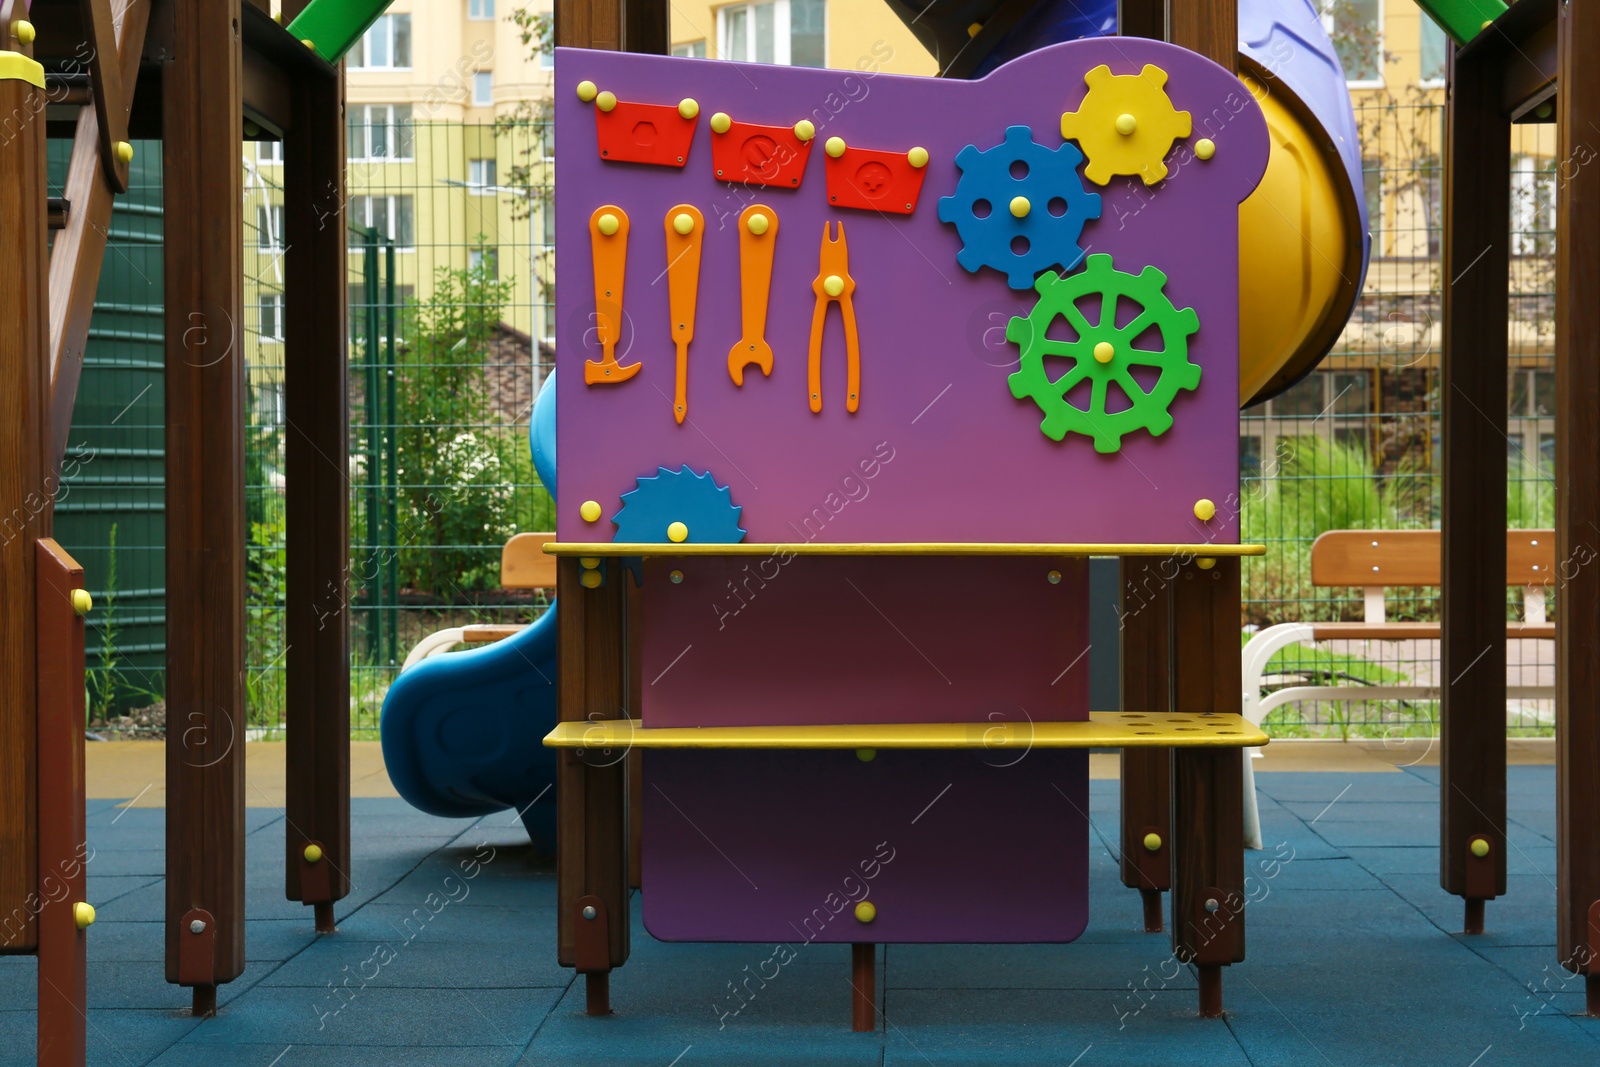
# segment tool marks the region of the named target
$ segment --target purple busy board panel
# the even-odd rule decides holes
[[[987,723],[1082,720],[1088,718],[1087,560],[1002,557],[812,557],[782,553],[767,557],[648,557],[644,564],[643,680],[642,721],[646,727],[824,724],[843,722],[903,723],[968,722],[981,734]]]
[[[652,936],[669,941],[783,942],[798,950],[807,942],[1067,942],[1079,936],[1087,922],[1088,804],[1087,753],[1066,750],[937,752],[884,750],[865,763],[851,751],[735,752],[653,751],[643,753],[642,918]],[[869,925],[856,921],[853,906],[864,898],[875,904],[877,916]]]
[[[621,495],[660,466],[709,471],[739,506],[747,540],[758,542],[1237,542],[1237,362],[1237,207],[1263,172],[1269,144],[1260,111],[1232,74],[1196,55],[1155,40],[1107,38],[1066,43],[1028,54],[976,83],[565,49],[557,50],[557,325],[559,486],[558,534],[563,541],[611,540]],[[1086,94],[1084,74],[1101,63],[1123,76],[1152,63],[1166,71],[1172,105],[1192,114],[1194,130],[1168,153],[1169,177],[1151,187],[1127,176],[1084,188],[1103,197],[1101,215],[1086,224],[1078,244],[1089,254],[1110,253],[1119,272],[1155,266],[1166,273],[1165,296],[1200,317],[1188,351],[1203,378],[1169,405],[1174,426],[1159,438],[1139,429],[1122,438],[1120,451],[1100,455],[1088,436],[1045,437],[1038,405],[1008,387],[1019,349],[1005,339],[1007,322],[1035,306],[1033,290],[1013,291],[992,268],[969,274],[956,263],[963,239],[938,217],[938,199],[956,192],[960,149],[999,145],[1011,125],[1027,125],[1039,146],[1058,148],[1062,112],[1077,110]],[[670,104],[693,97],[701,108],[684,167],[608,162],[599,157],[594,104],[578,99],[581,79],[627,103]],[[709,117],[720,110],[738,121],[788,127],[804,117],[816,124],[816,142],[796,190],[734,185],[715,178]],[[910,216],[830,207],[823,142],[835,135],[854,148],[929,152],[920,198]],[[609,203],[626,211],[630,228],[618,361],[643,368],[622,384],[584,385],[584,361],[599,360],[589,223],[594,210]],[[779,217],[765,337],[775,353],[770,377],[750,366],[741,389],[729,378],[728,351],[741,337],[739,212],[751,203],[765,204]],[[845,348],[839,308],[827,311],[822,358],[822,412],[810,411],[807,360],[824,223],[844,223],[860,342],[860,410],[845,411]],[[697,207],[705,221],[694,332],[687,358],[687,419],[674,421],[675,358],[668,296],[666,219],[679,203]],[[895,455],[871,483],[871,500],[855,504],[861,463],[887,450]],[[1214,521],[1197,521],[1191,507],[1202,496],[1219,504]],[[1215,157],[1199,162],[1190,145],[1203,136],[1215,141]],[[578,506],[589,499],[602,505],[602,518],[586,523]]]

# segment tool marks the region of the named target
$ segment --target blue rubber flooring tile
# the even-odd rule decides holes
[[[1432,928],[1413,905],[1392,892],[1353,892],[1342,890],[1281,889],[1269,884],[1246,901],[1247,939],[1254,945],[1256,928],[1274,926],[1301,930],[1303,937],[1313,940],[1310,930],[1349,930],[1354,937],[1358,932],[1386,936],[1397,930],[1408,928]],[[1304,956],[1303,947],[1296,955]]]
[[[1439,817],[1436,809],[1419,805],[1408,805],[1401,808],[1387,809],[1386,814],[1376,821],[1340,821],[1325,818],[1307,827],[1329,846],[1341,850],[1348,847],[1395,846],[1423,847],[1437,844],[1439,833]],[[1408,814],[1412,809],[1417,809],[1415,814]]]
[[[1371,772],[1358,774],[1331,772],[1258,772],[1256,776],[1257,791],[1284,803],[1319,803],[1326,805],[1349,786],[1351,794],[1359,791],[1368,801],[1390,800],[1400,803],[1438,799],[1437,779],[1426,781],[1408,773]]]
[[[133,831],[147,832],[151,830],[164,831],[165,823],[165,808],[159,807],[127,808],[114,805],[86,812],[86,824],[89,832],[90,844],[94,843],[97,836]]]
[[[1351,859],[1375,875],[1436,875],[1439,870],[1439,858],[1437,846],[1351,846],[1347,851]]]
[[[1246,857],[1287,855],[1291,853],[1298,859],[1334,859],[1346,856],[1343,848],[1330,842],[1300,820],[1286,814],[1263,813],[1260,821],[1264,850],[1250,850]]]
[[[87,980],[88,1007],[92,1010],[125,1009],[157,1011],[182,1011],[192,1003],[189,989],[166,983],[164,963],[159,961],[114,961],[94,964],[88,971]],[[218,1004],[224,1005],[244,994],[270,973],[277,964],[272,962],[247,963],[244,972],[232,981],[218,987]]]
[[[894,945],[889,948],[885,977],[889,989],[1002,989],[1007,988],[1128,991],[1130,987],[1194,988],[1195,982],[1188,968],[1174,961],[1168,938],[1152,936],[1148,941],[1116,944],[1002,945]]]
[[[139,876],[160,878],[165,876],[165,853],[163,848],[135,850],[104,850],[93,852],[85,868],[90,881],[98,877],[120,877]]]
[[[230,1050],[229,1060],[244,1067],[397,1067],[511,1067],[521,1049],[508,1048],[497,1054],[495,1049],[483,1047],[461,1049],[436,1046],[420,1046],[409,1048],[364,1048],[349,1046],[320,1046],[279,1044],[242,1044]],[[153,1061],[152,1067],[217,1067],[218,1051],[211,1045],[181,1042]]]
[[[753,981],[742,1003],[725,986],[735,975],[686,967],[635,966],[632,962],[611,976],[613,1016],[596,1018],[585,1015],[585,983],[575,982],[540,1029],[521,1063],[528,1065],[603,1065],[607,1067],[686,1067],[703,1064],[762,1065],[766,1067],[865,1067],[882,1063],[882,1033],[850,1033],[848,968],[835,973],[825,968],[786,966],[763,989]]]
[[[89,877],[86,881],[86,896],[88,901],[98,909],[109,907],[120,901],[135,897],[154,889],[163,892],[164,879],[147,876],[135,876]]]
[[[1269,891],[1296,889],[1362,891],[1382,890],[1386,888],[1380,880],[1350,858],[1301,858],[1297,853],[1268,851],[1245,853],[1245,885],[1247,898]]]
[[[573,979],[573,970],[559,966],[553,942],[546,946],[520,944],[505,940],[493,945],[464,946],[447,940],[405,940],[399,937],[380,943],[354,941],[338,934],[323,938],[277,968],[263,983],[266,987],[293,986],[323,988],[330,982],[337,986],[347,981],[370,988],[452,989],[564,987]]]
[[[31,1009],[36,1002],[36,989],[37,975],[36,958],[32,956],[0,956],[0,1012],[12,1010]]]
[[[339,933],[331,936],[366,942],[431,941],[460,945],[465,953],[473,952],[475,946],[490,946],[506,943],[516,944],[531,952],[543,951],[546,945],[553,956],[557,925],[555,908],[460,908],[444,905],[435,912],[423,904],[420,900],[404,904],[370,903],[338,921]]]
[[[630,968],[637,960],[664,966],[679,966],[686,969],[711,968],[726,973],[729,980],[771,968],[775,959],[784,959],[783,969],[806,966],[836,967],[847,973],[850,966],[850,949],[848,945],[797,941],[780,943],[697,943],[660,941],[641,929],[636,927],[631,936]],[[550,913],[552,924],[546,945],[535,951],[548,952],[551,959],[555,958],[554,909]]]
[[[92,1067],[128,1067],[147,1063],[199,1024],[186,1012],[119,1010],[91,1010],[86,1017],[86,1063]],[[0,1013],[0,1065],[34,1064],[37,1039],[36,1020],[33,1011]]]
[[[1077,1062],[1087,1067],[1097,1064],[1161,1064],[1165,1067],[1249,1065],[1246,1057],[1223,1020],[1198,1020],[1193,991],[1166,991],[1134,1008],[1104,991],[980,990],[959,992],[907,991],[893,993],[887,1008],[884,1064],[898,1067],[985,1064],[1067,1065]]]
[[[353,984],[343,989],[256,988],[193,1032],[189,1043],[226,1047],[242,1044],[346,1045],[385,1046],[444,1045],[456,1047],[493,1046],[522,1049],[560,994],[559,989],[487,990],[361,988]]]
[[[1487,947],[1552,944],[1555,933],[1555,890],[1550,880],[1536,876],[1507,876],[1507,895],[1488,902],[1485,908],[1485,934],[1475,940]],[[1461,898],[1446,893],[1439,885],[1437,876],[1386,876],[1385,881],[1445,931],[1456,934],[1463,928],[1464,904]]]

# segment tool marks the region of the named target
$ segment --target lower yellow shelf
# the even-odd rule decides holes
[[[558,748],[895,749],[1139,748],[1144,747],[1240,748],[1265,746],[1269,737],[1238,714],[1092,712],[1089,721],[1016,723],[846,724],[771,726],[644,728],[629,719],[561,722],[544,738],[544,746]]]

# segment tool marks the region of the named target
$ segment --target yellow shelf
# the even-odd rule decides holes
[[[770,556],[782,554],[828,556],[1157,556],[1227,557],[1265,555],[1265,544],[1197,544],[942,542],[916,543],[743,543],[723,544],[654,542],[646,543],[596,542],[563,543],[547,542],[543,550],[551,555],[606,557],[637,556]]]
[[[1094,712],[1088,721],[1017,723],[856,724],[721,727],[643,728],[630,719],[562,722],[544,738],[544,746],[558,748],[889,749],[947,749],[1112,748],[1171,747],[1202,748],[1241,748],[1266,746],[1269,738],[1240,715],[1227,714]]]

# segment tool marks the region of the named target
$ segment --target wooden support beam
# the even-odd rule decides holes
[[[167,612],[167,843],[166,956],[168,981],[194,987],[194,1007],[201,1012],[215,1005],[215,987],[240,975],[244,965],[244,620],[244,384],[242,277],[241,63],[240,0],[169,0],[173,32],[163,71],[164,270],[166,356]]]
[[[0,297],[6,310],[0,329],[0,666],[0,809],[0,953],[32,952],[38,945],[36,908],[37,872],[37,711],[34,598],[37,538],[48,532],[49,504],[57,485],[47,477],[47,312],[45,283],[47,224],[45,91],[23,78],[0,78],[0,115],[22,117],[0,155]],[[0,41],[12,42],[9,20],[0,16]]]
[[[555,42],[558,46],[616,50],[657,54],[667,54],[669,42],[669,6],[661,0],[555,0]]]
[[[1118,0],[1118,31],[1120,35],[1165,40],[1167,35],[1166,0]]]
[[[1198,53],[1231,70],[1236,69],[1238,42],[1237,0],[1167,0],[1168,39],[1173,43]]]
[[[131,108],[131,78],[125,80],[119,57],[117,34],[110,0],[80,0],[88,50],[88,60],[93,86],[93,105],[97,120],[99,161],[108,184],[115,193],[123,193],[127,189],[128,163],[117,156],[117,146],[128,139],[128,119]]]
[[[308,76],[294,81],[292,125],[284,134],[285,201],[301,206],[287,214],[285,268],[286,551],[285,666],[288,705],[286,789],[286,896],[315,906],[318,931],[333,931],[333,902],[348,895],[350,883],[350,782],[348,386],[346,215],[344,211],[345,127],[340,78]],[[313,862],[305,857],[309,845],[321,855]]]
[[[1509,278],[1509,213],[1510,123],[1502,105],[1502,63],[1496,54],[1465,55],[1457,51],[1451,64],[1445,125],[1444,226],[1442,263],[1444,324],[1440,384],[1442,469],[1440,878],[1444,889],[1468,901],[1466,932],[1481,932],[1481,901],[1503,894],[1506,886],[1505,605],[1502,576],[1506,565],[1505,537],[1507,301]],[[1472,854],[1474,840],[1485,839],[1491,851],[1483,857]]]
[[[1600,11],[1591,3],[1562,5],[1559,25],[1560,69],[1557,126],[1556,414],[1557,424],[1556,546],[1561,610],[1556,649],[1557,905],[1557,954],[1563,967],[1585,975],[1588,1014],[1600,1016],[1600,706],[1600,519],[1600,364],[1600,168],[1596,167],[1593,130],[1600,119]]]
[[[1123,885],[1140,891],[1146,932],[1162,932],[1162,893],[1171,888],[1171,749],[1164,748],[1121,750],[1121,844],[1120,871]],[[1171,709],[1172,585],[1180,564],[1176,558],[1159,559],[1124,559],[1121,563],[1121,708],[1159,713]],[[1146,846],[1151,834],[1158,841],[1155,850]]]

